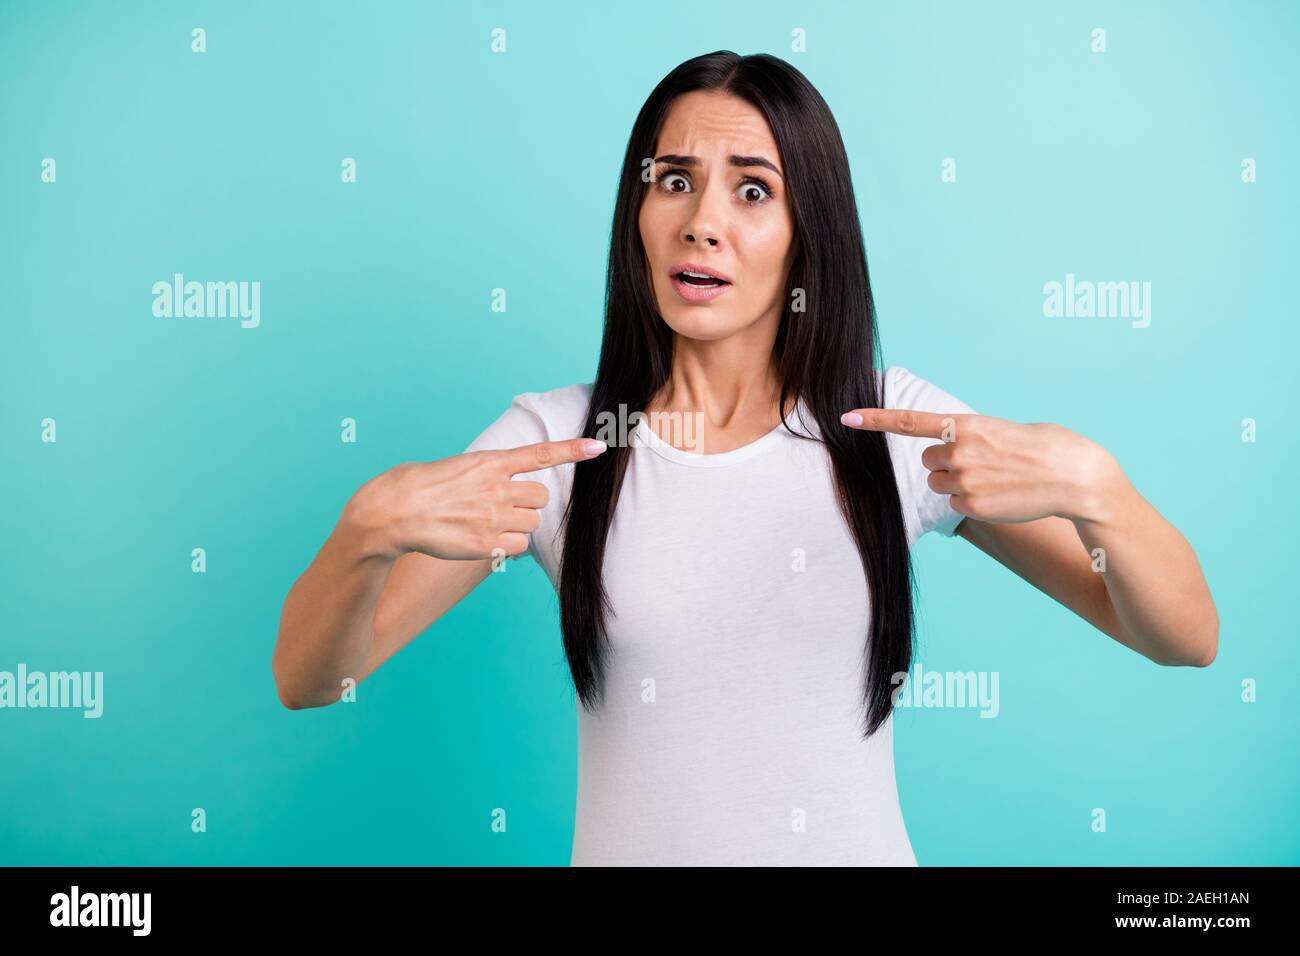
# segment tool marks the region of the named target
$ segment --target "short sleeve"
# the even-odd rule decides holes
[[[476,451],[501,450],[548,440],[545,423],[534,402],[532,393],[524,393],[513,398],[509,407],[465,448],[465,453]]]
[[[887,434],[904,507],[909,508],[919,524],[918,536],[934,530],[951,538],[965,516],[951,507],[950,496],[935,492],[928,484],[929,471],[921,461],[921,454],[929,445],[942,444],[942,439]],[[915,375],[902,366],[891,366],[884,375],[884,407],[950,414],[976,414],[974,409],[932,383]]]
[[[509,407],[465,448],[465,452],[502,450],[549,440],[545,422],[536,405],[536,393],[524,393],[514,397]],[[538,481],[547,485],[553,496],[554,490],[547,474],[543,471],[515,474],[511,480]],[[527,533],[528,543],[528,554],[539,560],[532,533]]]
[[[465,452],[502,450],[540,442],[563,440],[580,436],[586,418],[591,385],[579,383],[547,391],[522,393],[513,398],[508,408],[466,447]],[[540,520],[537,528],[528,535],[528,553],[538,562],[555,584],[561,550],[563,516],[571,489],[575,467],[572,462],[512,476],[513,480],[533,481],[542,484],[549,492],[547,504],[538,510]]]

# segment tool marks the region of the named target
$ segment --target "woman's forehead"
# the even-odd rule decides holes
[[[670,153],[703,156],[709,154],[746,153],[764,149],[773,154],[777,151],[775,141],[764,115],[743,99],[727,94],[693,92],[679,97],[670,108],[658,139],[656,155]]]

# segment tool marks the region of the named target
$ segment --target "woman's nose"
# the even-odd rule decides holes
[[[723,230],[722,228],[726,211],[726,197],[719,194],[725,191],[721,189],[715,190],[719,195],[711,194],[707,188],[700,196],[683,227],[682,234],[684,241],[694,243],[705,243],[711,246],[719,245]]]

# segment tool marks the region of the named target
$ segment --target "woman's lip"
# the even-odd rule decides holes
[[[730,284],[721,284],[711,287],[694,286],[681,281],[675,274],[670,277],[674,288],[683,299],[689,302],[700,302],[710,300],[720,295],[730,288]]]
[[[682,272],[693,272],[699,274],[712,276],[718,279],[730,283],[731,281],[730,277],[710,267],[691,262],[681,262],[674,265],[669,271],[669,276],[674,276]]]

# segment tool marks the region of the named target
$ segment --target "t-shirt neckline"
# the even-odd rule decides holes
[[[800,422],[800,413],[806,410],[801,397],[791,414],[787,416],[785,423],[779,423],[771,430],[753,441],[739,447],[724,452],[704,454],[682,450],[659,437],[649,425],[645,416],[638,418],[632,433],[634,447],[647,447],[665,459],[676,463],[694,467],[719,467],[740,463],[764,452],[780,441],[783,433],[788,433],[788,425],[798,426]],[[805,412],[805,417],[811,419],[810,415]]]

